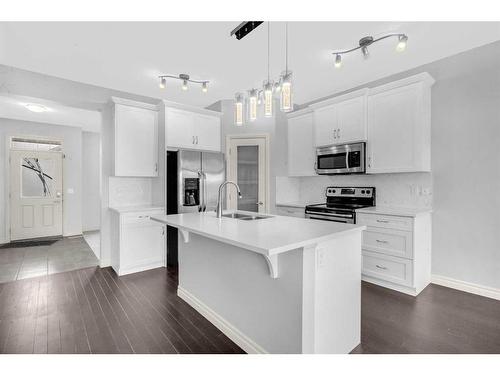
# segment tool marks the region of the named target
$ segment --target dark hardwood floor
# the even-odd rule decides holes
[[[411,353],[431,354],[436,353],[500,353],[500,301],[479,296],[432,284],[422,291],[416,298],[368,283],[362,282],[362,343],[352,353],[396,353],[400,354]]]
[[[119,278],[110,268],[93,267],[84,269],[0,284],[0,353],[244,353],[241,349],[176,295],[177,275],[175,270],[156,269]],[[362,289],[362,343],[352,353],[500,353],[500,301],[489,299],[434,285],[430,285],[416,298],[363,282]]]
[[[112,269],[93,267],[79,270],[0,284],[0,353],[244,353],[241,349],[176,295],[177,272],[158,269],[118,278]]]

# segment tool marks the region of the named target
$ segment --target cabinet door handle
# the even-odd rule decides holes
[[[389,221],[387,220],[383,220],[377,219],[376,221],[379,223],[389,223]]]
[[[337,132],[336,128],[333,132],[333,136],[335,140],[337,138],[336,135],[336,130]]]
[[[368,157],[368,167],[371,168],[371,157],[372,156]]]
[[[383,266],[381,266],[377,264],[376,267],[377,268],[384,270],[387,270],[387,267]]]
[[[158,172],[158,163],[155,163],[155,172]]]
[[[195,144],[195,136],[192,136],[192,144]]]
[[[196,144],[198,144],[198,136],[196,136]]]
[[[341,128],[337,129],[337,138],[340,138],[340,129]]]
[[[388,242],[389,241],[376,239],[376,242],[381,243],[387,244]]]

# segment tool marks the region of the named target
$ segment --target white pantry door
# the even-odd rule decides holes
[[[268,186],[267,182],[268,170],[268,158],[267,141],[265,137],[246,138],[236,137],[228,137],[228,180],[235,182],[239,185],[242,197],[238,199],[235,188],[229,185],[227,186],[228,208],[248,211],[265,213],[268,209],[267,194]]]
[[[15,240],[62,235],[62,152],[40,151],[10,150],[10,218],[11,240]]]

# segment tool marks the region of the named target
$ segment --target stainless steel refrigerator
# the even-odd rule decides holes
[[[167,191],[167,214],[215,211],[217,203],[218,188],[225,180],[225,161],[224,154],[212,152],[202,152],[183,150],[177,151],[167,151],[167,179],[166,183]],[[177,230],[172,227],[167,227],[167,266],[177,266]]]

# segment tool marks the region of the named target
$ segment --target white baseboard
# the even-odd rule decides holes
[[[218,314],[186,290],[179,286],[177,291],[177,295],[202,315],[213,324],[236,344],[249,354],[264,354],[269,353],[261,347]]]
[[[448,277],[437,275],[432,275],[432,283],[435,284],[451,288],[470,293],[494,299],[500,300],[500,289],[493,288],[450,278]]]

